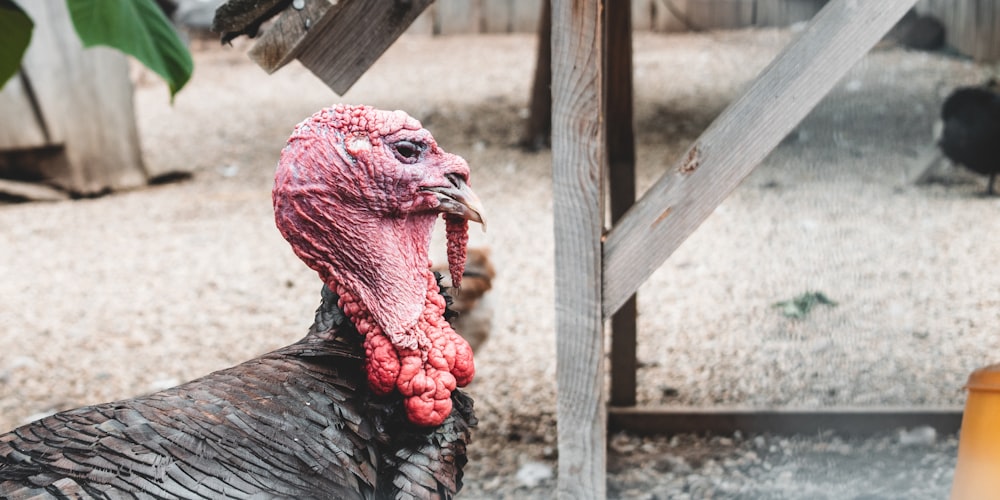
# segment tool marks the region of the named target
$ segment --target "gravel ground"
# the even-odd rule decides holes
[[[467,469],[467,498],[550,498],[555,484],[555,366],[550,155],[517,149],[533,66],[534,40],[527,36],[403,38],[341,99],[302,68],[293,65],[268,78],[236,48],[201,47],[195,54],[195,78],[170,107],[165,86],[140,70],[136,98],[144,152],[151,172],[194,171],[191,181],[75,202],[0,205],[0,291],[5,301],[0,318],[0,428],[7,429],[50,412],[160,389],[233,364],[301,338],[310,322],[320,289],[314,274],[295,258],[272,225],[269,192],[275,158],[295,123],[336,100],[404,109],[423,121],[445,148],[466,157],[473,168],[473,183],[489,211],[489,234],[474,231],[472,245],[490,245],[496,267],[494,335],[477,356],[478,377],[471,387],[481,421]],[[934,117],[947,90],[984,79],[987,68],[943,56],[885,48],[869,55],[640,290],[639,403],[711,406],[962,405],[961,387],[972,368],[990,363],[1000,344],[1000,273],[990,272],[1000,240],[1000,200],[982,198],[983,181],[949,173],[958,182],[917,187],[909,182],[927,161]],[[681,436],[654,438],[615,435],[610,438],[608,493],[615,498],[943,498],[950,488],[957,439],[913,428],[862,440],[832,436]],[[787,31],[765,30],[726,33],[636,36],[635,57],[640,188],[647,187],[794,34]],[[781,316],[771,304],[816,289],[837,302],[795,322]]]

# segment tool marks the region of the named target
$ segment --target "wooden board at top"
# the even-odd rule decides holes
[[[298,60],[338,94],[344,94],[434,0],[412,0],[408,2],[384,2],[377,0],[353,0],[339,3],[337,8],[330,8],[321,20],[310,30],[308,36],[301,42]]]

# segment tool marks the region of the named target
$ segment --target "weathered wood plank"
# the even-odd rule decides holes
[[[304,4],[304,8],[300,10],[293,7],[286,8],[253,46],[248,53],[248,57],[270,74],[296,58],[302,46],[302,42],[308,34],[310,30],[325,14],[330,8],[337,9],[345,2],[340,2],[335,5],[328,0],[307,0]]]
[[[605,132],[607,140],[609,198],[612,222],[619,220],[633,204],[636,196],[634,119],[633,114],[632,19],[631,2],[608,2],[606,6],[606,35],[604,56],[605,100]],[[636,375],[637,369],[636,346],[636,302],[634,294],[611,319],[610,378],[610,405],[629,406],[636,404]]]
[[[411,0],[407,2],[385,2],[377,0],[354,0],[346,2],[338,9],[329,9],[304,40],[298,57],[299,61],[338,94],[344,94],[406,29],[433,0]]]
[[[847,435],[867,435],[892,431],[901,427],[929,426],[944,434],[954,434],[960,429],[963,409],[958,407],[839,407],[816,409],[774,409],[709,407],[705,408],[651,407],[612,407],[609,411],[609,426],[611,430],[647,435],[651,434],[664,435],[687,433],[700,433],[731,434],[737,430],[744,433],[770,433],[782,435],[801,434],[815,434],[822,431],[832,431]]]
[[[604,349],[601,312],[600,238],[603,227],[602,180],[607,161],[602,118],[602,49],[603,29],[601,0],[554,0],[552,6],[553,174],[556,290],[558,451],[558,497],[569,499],[603,499],[606,495],[606,409],[604,391]]]
[[[49,144],[46,131],[37,107],[30,90],[26,85],[24,75],[19,73],[9,80],[0,92],[0,116],[6,117],[0,124],[0,151],[42,147]]]
[[[51,144],[65,144],[65,161],[45,162],[39,165],[39,175],[47,181],[71,192],[87,195],[140,186],[146,184],[146,174],[142,159],[132,99],[133,89],[128,74],[128,61],[122,53],[103,47],[84,49],[71,23],[65,0],[38,0],[19,4],[33,19],[45,21],[36,23],[31,42],[22,62],[22,71],[29,77]]]
[[[609,318],[628,298],[711,213],[742,180],[819,101],[856,62],[900,19],[916,0],[887,0],[876,2],[860,2],[856,0],[831,0],[809,25],[761,74],[744,94],[724,111],[671,169],[658,180],[608,234],[604,248],[604,315]]]

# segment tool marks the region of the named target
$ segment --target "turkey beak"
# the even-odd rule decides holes
[[[480,223],[485,231],[486,223],[483,215],[484,211],[480,200],[462,178],[454,175],[448,175],[447,178],[451,185],[444,187],[444,186],[425,188],[426,191],[434,193],[440,203],[438,210],[444,213],[452,214],[468,220]]]

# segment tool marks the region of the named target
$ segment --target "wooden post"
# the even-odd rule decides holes
[[[600,240],[603,228],[602,182],[607,160],[602,112],[602,51],[603,25],[601,0],[552,0],[553,135],[552,140],[555,248],[557,356],[557,405],[559,458],[558,497],[565,499],[604,499],[606,490],[606,431],[607,413],[604,394],[604,353],[601,306],[601,257]]]
[[[605,121],[608,151],[610,204],[612,222],[616,223],[627,211],[635,201],[635,145],[633,119],[633,100],[631,2],[618,1],[606,3],[605,80]],[[636,404],[636,319],[637,313],[636,298],[633,294],[611,319],[610,378],[610,405],[615,406],[632,406]]]
[[[552,123],[552,71],[551,54],[552,50],[551,33],[552,21],[550,0],[543,0],[538,27],[538,42],[535,73],[531,92],[529,108],[530,110],[526,128],[525,135],[522,140],[524,146],[530,150],[536,151],[542,149],[549,143]]]
[[[610,316],[622,306],[641,284],[715,209],[766,156],[833,87],[848,70],[912,7],[916,0],[831,0],[814,18],[805,31],[768,66],[741,97],[726,109],[676,163],[643,196],[608,234],[604,246],[604,273],[603,306],[605,315]]]

